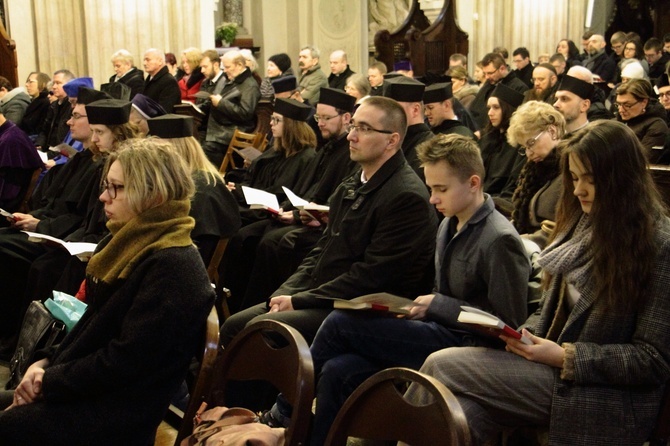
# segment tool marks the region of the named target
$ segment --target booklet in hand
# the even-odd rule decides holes
[[[409,314],[412,307],[416,305],[411,299],[387,293],[373,293],[348,300],[344,299],[324,297],[318,297],[321,299],[332,300],[334,309],[363,310],[368,310],[384,312],[403,315]]]
[[[13,214],[1,208],[0,209],[0,216],[5,217],[14,221],[18,220],[17,219]]]
[[[329,206],[311,203],[298,196],[292,191],[284,186],[281,186],[292,205],[297,209],[304,210],[321,223],[327,223],[327,219],[329,211]]]
[[[250,209],[264,209],[271,213],[276,214],[280,213],[279,209],[280,209],[277,198],[274,194],[258,189],[253,188],[246,186],[242,186],[242,191],[244,195],[246,203],[248,204]]]
[[[72,242],[66,241],[50,236],[44,234],[27,231],[21,231],[28,235],[28,240],[32,242],[43,243],[64,249],[72,256],[76,256],[83,262],[87,262],[93,254],[97,245],[95,243],[81,242]]]
[[[471,325],[480,331],[491,336],[497,337],[502,334],[519,340],[525,344],[529,345],[533,344],[531,340],[505,323],[497,317],[489,313],[474,307],[465,306],[461,306],[462,311],[460,313],[457,320],[462,323]]]

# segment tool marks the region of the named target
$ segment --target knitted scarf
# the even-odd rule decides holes
[[[565,282],[573,284],[580,292],[585,289],[586,284],[592,279],[593,255],[591,250],[592,230],[589,214],[581,214],[574,217],[568,229],[559,233],[551,244],[545,248],[538,259],[538,263],[542,268],[553,276],[562,274]]]
[[[560,174],[560,158],[556,152],[556,150],[552,150],[546,158],[538,163],[528,161],[520,172],[517,184],[512,200],[513,207],[512,218],[515,227],[520,234],[526,234],[534,231],[530,223],[530,211],[529,209],[531,200],[540,189]]]
[[[134,270],[137,265],[147,257],[160,250],[172,247],[185,247],[193,244],[190,233],[194,225],[194,219],[188,216],[190,205],[190,200],[175,200],[147,210],[125,223],[115,222],[108,222],[107,226],[112,235],[110,241],[98,252],[93,255],[87,266],[87,275],[94,277],[107,284],[112,284],[118,280],[127,278]]]

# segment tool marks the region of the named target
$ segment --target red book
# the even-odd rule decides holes
[[[465,306],[461,306],[462,310],[458,317],[458,322],[471,325],[479,331],[492,336],[497,337],[502,334],[519,340],[525,344],[529,345],[533,344],[531,340],[505,323],[497,317],[484,311],[473,307]]]

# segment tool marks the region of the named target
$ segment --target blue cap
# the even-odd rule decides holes
[[[68,97],[75,98],[78,96],[79,87],[83,87],[94,88],[93,79],[89,77],[82,77],[80,78],[76,78],[71,80],[63,85],[63,88],[66,93]]]

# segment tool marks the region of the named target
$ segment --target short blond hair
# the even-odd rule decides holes
[[[544,102],[530,101],[521,105],[514,113],[510,121],[510,125],[507,131],[507,137],[509,144],[515,147],[527,143],[521,139],[528,135],[534,135],[545,130],[550,126],[554,126],[557,131],[557,136],[560,140],[565,133],[565,120],[562,114],[552,106]]]
[[[200,66],[201,61],[203,57],[203,54],[198,48],[192,47],[185,49],[182,53],[182,55],[185,56],[191,70],[194,70]]]
[[[117,151],[110,154],[106,163],[103,178],[106,178],[109,168],[114,162],[118,161],[124,176],[124,188],[129,206],[134,213],[139,214],[147,210],[161,205],[169,201],[190,199],[194,195],[195,187],[186,163],[179,155],[170,143],[156,138],[137,138],[126,140],[120,143]]]
[[[461,182],[464,182],[474,175],[476,175],[483,179],[485,175],[485,169],[479,147],[472,138],[456,134],[439,134],[417,146],[417,154],[419,159],[423,165],[430,164],[435,164],[441,161],[446,162],[450,169],[454,172]]]

